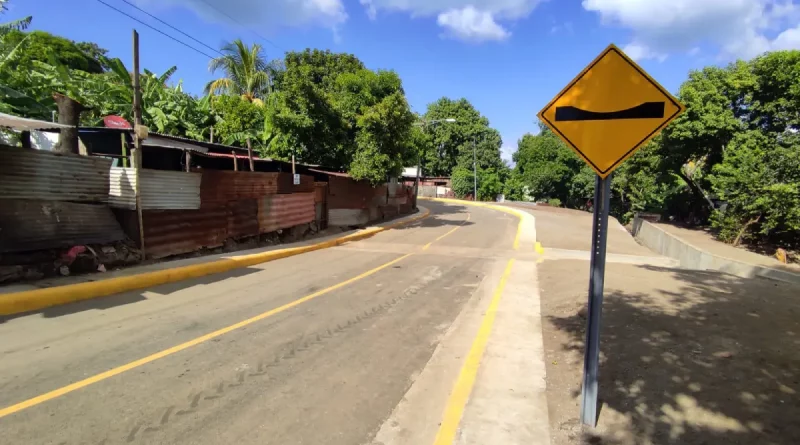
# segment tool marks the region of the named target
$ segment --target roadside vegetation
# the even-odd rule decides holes
[[[690,72],[677,95],[688,110],[616,171],[612,180],[612,213],[624,221],[630,220],[635,212],[654,212],[674,221],[691,224],[710,224],[721,240],[737,245],[746,242],[797,250],[800,245],[800,51],[779,51],[765,54],[750,61],[738,61],[724,67],[713,66]],[[506,199],[531,199],[556,202],[572,208],[585,208],[593,195],[594,173],[546,127],[540,126],[538,134],[527,134],[521,138],[513,158],[516,164],[506,184]]]
[[[423,159],[424,174],[450,176],[456,166],[461,167],[458,196],[472,194],[472,142],[477,143],[480,198],[495,199],[509,171],[500,158],[501,137],[468,101],[443,98],[431,105],[423,117],[411,111],[399,76],[392,70],[371,70],[354,55],[315,49],[286,53],[283,58],[269,60],[262,46],[237,40],[222,45],[219,56],[209,62],[209,70],[220,77],[208,83],[201,97],[185,91],[180,80],[176,80],[177,65],[160,74],[144,69],[141,77],[144,124],[156,132],[204,141],[213,141],[238,146],[249,144],[263,156],[287,160],[294,155],[299,161],[344,170],[356,178],[378,183]],[[94,42],[76,42],[41,31],[26,32],[31,17],[2,25],[0,39],[0,112],[51,121],[57,109],[54,93],[62,93],[86,106],[79,119],[84,126],[100,126],[105,115],[119,115],[132,122],[132,73],[119,58],[110,58],[107,51]],[[455,124],[437,127],[422,125],[423,121],[441,116],[458,118]]]
[[[450,176],[456,197],[472,196],[477,170],[478,200],[492,200],[501,193],[508,200],[534,200],[572,208],[588,208],[593,194],[594,173],[544,125],[536,134],[525,134],[519,141],[512,169],[500,157],[501,135],[467,99],[442,98],[430,104],[422,115],[411,112],[400,77],[393,70],[369,69],[354,55],[315,49],[288,53],[271,61],[261,46],[236,40],[220,47],[220,56],[209,62],[209,70],[219,77],[209,82],[201,96],[190,94],[176,78],[177,65],[161,73],[142,70],[143,123],[156,132],[200,140],[213,141],[239,146],[250,145],[263,156],[323,165],[346,171],[356,178],[378,183],[421,160],[425,176]],[[689,109],[612,175],[612,213],[625,222],[637,212],[653,212],[682,223],[711,224],[722,240],[732,243],[764,243],[796,250],[800,241],[800,51],[779,51],[723,67],[710,66],[690,73],[677,95]],[[103,116],[119,115],[132,122],[131,70],[95,42],[76,42],[41,31],[27,31],[31,16],[0,25],[0,111],[49,121],[57,109],[54,93],[66,94],[88,108],[81,115],[82,125],[102,125]]]

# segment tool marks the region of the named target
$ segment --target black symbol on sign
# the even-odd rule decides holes
[[[647,102],[637,106],[623,110],[608,112],[593,112],[570,106],[560,107],[556,107],[555,118],[556,121],[579,121],[602,120],[648,119],[664,119],[665,106],[665,102]]]

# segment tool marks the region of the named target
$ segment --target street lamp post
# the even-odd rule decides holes
[[[416,176],[414,186],[414,208],[417,209],[417,203],[419,183],[421,172],[421,152],[418,152],[418,158]],[[422,120],[414,125],[421,125],[423,128],[423,132],[427,132],[428,125],[435,125],[441,122],[453,123],[457,120],[453,118],[444,118],[446,119]]]
[[[476,141],[474,137],[473,138],[473,168],[474,184],[474,188],[473,201],[477,201],[478,196],[477,193],[477,174],[476,151]]]

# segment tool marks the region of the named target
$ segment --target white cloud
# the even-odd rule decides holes
[[[437,21],[438,24],[446,29],[448,34],[453,37],[470,41],[504,40],[510,36],[510,33],[496,22],[492,14],[485,11],[480,11],[471,6],[460,9],[453,9],[439,14]]]
[[[779,34],[776,38],[772,43],[773,49],[777,50],[800,49],[800,26],[794,28],[788,29]]]
[[[205,19],[234,26],[247,26],[260,31],[264,29],[269,30],[285,27],[304,26],[320,26],[333,28],[345,22],[348,17],[342,0],[185,0],[136,0],[137,3],[163,7],[167,4],[180,5],[189,8]]]
[[[506,161],[509,165],[513,165],[512,154],[517,151],[516,143],[514,146],[508,145],[503,145],[501,148],[501,158]]]
[[[717,47],[726,56],[749,58],[779,46],[797,48],[799,39],[796,34],[784,32],[772,41],[768,35],[796,19],[800,8],[789,0],[582,0],[584,9],[598,13],[603,24],[620,26],[632,30],[632,41],[625,47],[639,58],[663,59],[669,54],[677,52],[688,52],[699,45],[711,45]]]
[[[360,0],[361,4],[365,7],[370,18],[374,18],[379,11],[406,13],[413,17],[429,17],[436,16],[438,24],[447,30],[447,35],[473,41],[488,40],[502,40],[507,38],[511,35],[499,21],[513,21],[527,17],[542,0]]]

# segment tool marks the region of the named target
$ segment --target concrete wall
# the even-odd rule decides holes
[[[780,270],[763,266],[753,265],[715,255],[694,246],[679,238],[640,218],[635,218],[633,224],[633,235],[641,243],[652,250],[665,256],[678,260],[681,267],[697,270],[715,270],[746,278],[760,277],[793,283],[800,284],[800,274]]]

